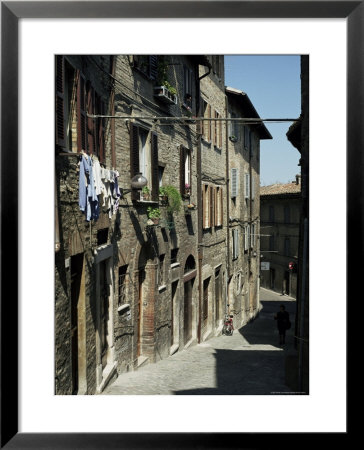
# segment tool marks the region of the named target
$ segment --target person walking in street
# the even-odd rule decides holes
[[[285,344],[285,338],[286,330],[290,328],[289,312],[285,311],[285,307],[282,303],[280,306],[280,311],[279,311],[274,315],[274,319],[277,320],[277,326],[279,333],[279,345],[281,345]]]

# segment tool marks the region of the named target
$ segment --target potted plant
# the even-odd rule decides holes
[[[159,220],[161,213],[159,208],[154,208],[150,206],[147,209],[148,221],[148,225],[157,225],[159,224]]]
[[[165,186],[163,186],[163,195],[166,195],[168,199],[168,207],[167,209],[168,213],[172,214],[175,212],[179,212],[180,209],[182,205],[182,200],[181,195],[177,189],[173,186],[169,185]]]
[[[162,102],[173,104],[177,104],[177,90],[166,80],[164,80],[162,84],[154,87],[154,95],[158,97]]]
[[[148,186],[144,186],[146,187],[143,187],[141,192],[142,198],[142,200],[147,201],[150,199],[150,188],[149,190]]]
[[[159,189],[159,196],[161,204],[164,206],[168,205],[168,196],[164,186],[161,186]]]
[[[233,135],[231,135],[230,137],[229,135],[229,140],[234,143],[236,143],[238,140],[237,136]]]
[[[184,196],[188,197],[190,196],[191,188],[189,184],[187,182],[185,185]]]

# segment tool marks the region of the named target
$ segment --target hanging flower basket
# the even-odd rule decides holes
[[[155,86],[154,89],[154,96],[159,98],[159,100],[169,104],[177,104],[177,95],[171,93],[166,86]]]

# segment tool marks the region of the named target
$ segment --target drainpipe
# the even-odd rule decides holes
[[[229,184],[230,180],[229,153],[229,139],[228,120],[226,120],[225,123],[226,156],[226,273],[227,271],[226,280],[226,314],[229,314],[229,309],[227,306],[229,303],[229,298],[228,281],[230,278],[230,230],[229,226],[230,222],[230,207],[229,209],[230,201]],[[225,117],[228,118],[228,98],[225,93]]]
[[[201,341],[201,318],[202,296],[202,262],[203,258],[202,235],[202,222],[203,212],[201,207],[202,205],[202,188],[201,171],[202,165],[201,152],[202,148],[201,139],[201,121],[197,121],[197,131],[198,137],[196,162],[197,188],[197,201],[199,206],[197,212],[198,210],[197,218],[198,222],[197,227],[198,231],[197,236],[198,234],[198,318],[197,341],[199,344]],[[196,74],[197,72],[196,81],[196,111],[200,117],[201,115],[201,107],[200,96],[201,94],[200,83],[203,78],[209,75],[211,71],[211,67],[207,68],[210,70],[200,77],[198,77],[198,70],[199,66],[197,63]]]

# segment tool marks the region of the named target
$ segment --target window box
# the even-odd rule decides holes
[[[171,104],[177,104],[177,95],[171,93],[166,86],[155,86],[154,89],[154,96],[158,97],[159,99],[160,100],[166,103]]]

